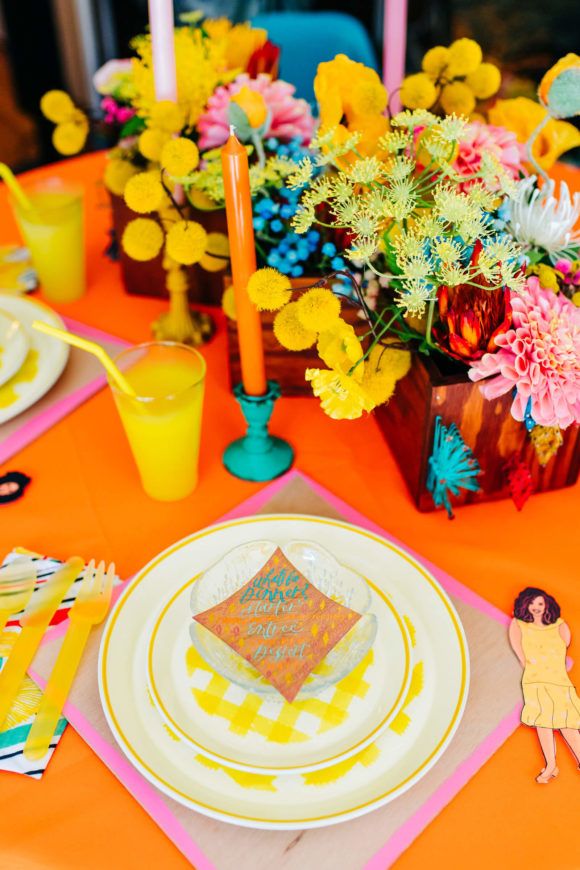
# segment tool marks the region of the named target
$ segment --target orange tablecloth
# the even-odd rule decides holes
[[[220,464],[222,449],[241,432],[241,416],[227,385],[225,328],[220,313],[217,337],[203,350],[209,366],[201,457],[201,478],[197,492],[182,502],[167,505],[151,501],[143,494],[110,394],[101,392],[13,459],[4,467],[24,471],[34,479],[23,500],[0,508],[0,554],[18,544],[63,558],[73,554],[115,561],[121,576],[128,576],[172,542],[214,520],[260,487],[231,478]],[[314,399],[284,399],[277,403],[271,427],[295,444],[298,467],[507,613],[517,592],[527,584],[543,586],[558,599],[574,636],[569,655],[580,660],[580,589],[578,565],[579,486],[531,498],[521,515],[509,501],[465,508],[450,523],[443,512],[425,515],[416,512],[388,449],[372,417],[359,421],[338,423],[326,418]],[[122,786],[70,727],[41,782],[0,772],[0,867],[98,870],[148,867],[177,868],[190,866]],[[580,867],[580,849],[577,832],[580,780],[569,753],[558,743],[561,777],[546,789],[533,781],[543,764],[535,732],[522,726],[396,863],[399,870],[431,866],[571,870]],[[55,173],[86,183],[89,287],[85,299],[59,309],[70,316],[133,341],[148,339],[149,325],[166,303],[127,296],[123,291],[118,267],[103,257],[109,225],[108,199],[99,181],[105,157],[100,153],[36,171],[39,176]],[[0,243],[19,239],[3,195],[0,199]],[[558,173],[577,186],[578,174],[562,167]]]

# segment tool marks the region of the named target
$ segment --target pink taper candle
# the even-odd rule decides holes
[[[389,103],[392,113],[400,112],[401,106],[399,95],[395,91],[399,89],[402,83],[405,73],[406,42],[407,28],[407,0],[384,0],[383,43],[383,82],[389,95]]]
[[[177,102],[177,87],[174,42],[174,25],[173,4],[172,0],[149,0],[149,16],[151,36],[156,100],[169,100]]]

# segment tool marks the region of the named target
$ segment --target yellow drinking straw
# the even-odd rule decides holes
[[[29,211],[33,209],[33,206],[30,200],[26,195],[10,169],[6,164],[0,162],[0,176],[22,208]]]
[[[34,321],[31,326],[38,331],[63,341],[73,346],[91,353],[97,357],[115,382],[122,391],[133,397],[137,396],[135,391],[128,382],[111,358],[101,346],[96,343],[86,339],[82,338],[75,334],[58,328],[41,321]]]

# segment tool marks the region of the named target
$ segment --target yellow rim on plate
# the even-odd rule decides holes
[[[155,681],[153,670],[153,647],[158,630],[165,615],[176,599],[202,575],[198,574],[183,584],[164,606],[154,625],[148,648],[147,665],[147,672],[150,690],[156,705],[174,729],[201,752],[227,766],[233,763],[241,770],[271,772],[275,769],[269,766],[246,765],[208,749],[186,732],[176,723],[163,703]],[[411,653],[408,632],[395,607],[387,599],[386,595],[365,577],[364,579],[392,613],[401,634],[405,651],[405,667],[403,680],[394,703],[378,724],[363,738],[353,746],[315,764],[311,769],[327,766],[349,757],[370,743],[376,735],[384,729],[395,715],[404,699],[409,685],[411,665]],[[307,770],[303,764],[276,768],[277,773],[281,774]]]
[[[121,739],[139,765],[169,794],[177,795],[189,803],[209,811],[219,817],[260,824],[273,828],[277,825],[298,826],[348,816],[367,807],[378,804],[395,791],[399,791],[419,774],[437,755],[455,729],[465,705],[467,680],[467,659],[466,643],[462,627],[446,595],[425,569],[406,553],[385,539],[349,523],[302,515],[284,515],[266,515],[238,519],[209,527],[182,540],[164,551],[134,578],[119,600],[106,625],[102,640],[99,667],[101,688],[106,707],[105,711]],[[297,819],[277,819],[273,822],[266,822],[262,819],[224,810],[203,802],[169,783],[140,757],[126,736],[114,712],[108,688],[106,665],[111,634],[121,610],[146,576],[163,560],[185,546],[210,534],[236,526],[262,522],[269,519],[279,521],[295,521],[303,519],[315,523],[346,529],[367,538],[396,553],[417,570],[429,584],[444,606],[454,627],[459,648],[461,664],[461,681],[457,701],[449,722],[438,744],[416,769],[395,785],[368,801],[335,813]]]

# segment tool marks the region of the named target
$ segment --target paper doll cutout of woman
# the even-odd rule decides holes
[[[547,784],[557,776],[555,731],[559,730],[572,753],[580,770],[580,700],[566,670],[566,652],[571,640],[571,630],[560,615],[560,607],[554,598],[540,588],[526,587],[518,596],[514,604],[514,615],[509,628],[509,640],[514,651],[523,668],[522,685],[524,704],[521,716],[522,723],[536,728],[542,752],[545,759],[545,766],[535,780],[540,784]]]

